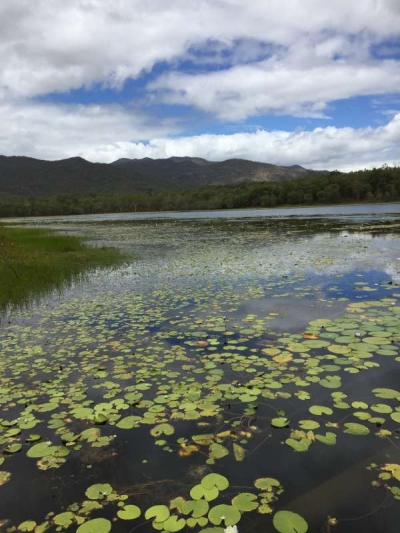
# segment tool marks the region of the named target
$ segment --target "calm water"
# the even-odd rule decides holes
[[[0,448],[4,451],[12,444],[22,444],[21,451],[5,454],[0,471],[11,473],[11,479],[0,488],[0,518],[4,531],[28,519],[47,526],[47,531],[76,531],[79,522],[100,517],[112,521],[112,532],[157,531],[142,515],[152,504],[168,505],[178,496],[190,501],[190,491],[211,471],[227,477],[230,486],[203,506],[235,506],[240,493],[255,494],[259,512],[243,510],[237,525],[240,532],[275,532],[272,520],[277,511],[288,510],[304,516],[311,532],[398,532],[399,503],[391,489],[400,483],[393,477],[375,484],[387,464],[399,464],[398,399],[377,397],[373,391],[380,387],[399,391],[400,299],[400,204],[320,208],[182,213],[134,214],[33,219],[24,222],[86,237],[93,246],[113,245],[131,253],[131,259],[118,269],[98,269],[86,280],[39,299],[27,309],[11,313],[0,332]],[[98,509],[87,510],[85,491],[95,483],[109,483],[123,502],[141,507],[142,517],[128,522],[118,517],[118,502],[101,497]],[[26,456],[34,444],[25,442],[32,433],[60,448],[41,458]],[[258,478],[274,478],[280,485],[263,493],[254,485]],[[197,532],[218,524],[185,523],[180,530]],[[72,512],[71,525],[58,526],[53,516]],[[352,434],[347,424],[361,424],[361,434]],[[324,406],[331,410],[321,415],[310,410],[314,406]],[[191,514],[172,510],[178,519],[187,521]],[[105,423],[96,424],[94,416],[105,412]],[[278,429],[272,420],[285,418],[289,421]],[[88,440],[83,434],[87,429],[99,432]],[[206,443],[199,444],[197,436],[206,436]],[[328,515],[339,522],[330,526]],[[295,451],[303,444],[308,451]]]
[[[30,217],[10,219],[4,219],[5,222],[25,222],[46,223],[53,221],[60,222],[74,221],[79,222],[102,221],[120,221],[166,219],[231,219],[293,217],[340,217],[373,218],[378,219],[382,217],[386,218],[400,215],[400,203],[386,203],[381,204],[339,205],[315,207],[285,208],[218,210],[178,212],[157,212],[135,213],[115,213],[109,214],[48,217]]]

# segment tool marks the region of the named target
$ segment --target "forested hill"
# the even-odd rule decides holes
[[[166,159],[153,159],[149,158],[137,159],[120,159],[112,164],[122,168],[128,168],[152,176],[163,176],[168,185],[164,189],[175,190],[181,190],[197,188],[209,185],[237,184],[244,182],[264,182],[290,180],[312,174],[309,170],[297,165],[286,167],[240,159],[230,159],[220,162],[212,162],[205,159],[188,157],[173,157]]]
[[[92,163],[79,157],[56,161],[46,161],[25,157],[12,157],[0,156],[0,193],[27,197],[45,196],[66,194],[111,193],[122,194],[140,191],[174,191],[199,188],[207,185],[234,184],[250,181],[271,181],[288,180],[313,173],[299,166],[283,167],[238,159],[234,159],[221,162],[211,162],[200,158],[176,157],[158,160],[148,159],[123,159],[110,164]]]
[[[315,205],[360,202],[387,202],[400,201],[400,168],[380,168],[344,174],[337,172],[314,174],[310,177],[288,181],[272,182],[255,182],[236,185],[209,186],[204,188],[177,192],[139,192],[131,194],[107,194],[69,195],[35,198],[28,198],[0,195],[0,217],[120,212],[146,211],[216,209],[270,207],[292,205]]]

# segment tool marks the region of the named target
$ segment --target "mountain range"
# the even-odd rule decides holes
[[[97,193],[125,194],[140,191],[167,191],[190,190],[210,185],[238,184],[244,182],[264,182],[288,180],[312,175],[314,172],[297,165],[286,167],[240,159],[230,159],[220,162],[214,162],[199,158],[189,157],[173,157],[166,159],[120,159],[112,163],[93,163],[79,157],[75,157],[57,161],[48,161],[19,156],[0,156],[0,194],[29,197]]]

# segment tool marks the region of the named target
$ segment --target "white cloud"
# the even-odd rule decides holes
[[[0,7],[0,85],[13,94],[29,96],[55,91],[64,91],[98,82],[115,86],[150,69],[159,61],[171,61],[187,53],[190,47],[213,40],[233,47],[237,39],[265,42],[294,49],[304,38],[323,55],[342,48],[343,36],[365,35],[367,44],[399,33],[400,15],[397,0],[366,0],[362,2],[306,0],[273,0],[253,0],[247,3],[240,0],[149,0],[117,0],[109,4],[101,0],[36,0],[2,0]]]
[[[160,90],[164,101],[170,103],[192,105],[226,120],[241,120],[254,115],[271,112],[301,116],[321,117],[329,101],[348,98],[357,95],[367,95],[396,92],[400,86],[400,61],[388,61],[354,64],[343,61],[333,61],[328,64],[319,64],[303,66],[299,60],[294,65],[292,61],[283,62],[278,58],[273,58],[256,64],[235,66],[228,70],[210,73],[189,75],[174,73],[163,76],[151,85],[152,90]]]
[[[173,139],[155,139],[148,143],[116,143],[108,154],[106,160],[110,161],[121,157],[140,158],[144,157],[163,158],[174,156],[195,156],[217,161],[230,158],[242,158],[281,165],[299,164],[308,168],[333,170],[337,169],[346,171],[361,168],[380,166],[385,163],[400,165],[400,114],[397,114],[387,125],[375,128],[337,128],[333,127],[317,128],[311,131],[299,131],[295,132],[259,130],[253,133],[238,133],[230,135],[203,135]],[[88,151],[85,156],[95,161],[104,151],[100,146],[96,151]]]
[[[2,155],[22,155],[51,160],[77,156],[84,156],[97,147],[102,146],[102,152],[98,159],[103,160],[112,159],[112,153],[119,142],[133,141],[167,135],[176,132],[177,128],[173,121],[162,121],[158,119],[154,121],[132,109],[127,109],[117,105],[59,105],[19,101],[13,101],[6,103],[0,103],[0,146]]]
[[[283,164],[300,164],[316,168],[339,168],[398,160],[398,114],[386,126],[366,129],[324,128],[308,132],[261,131],[228,135],[169,138],[182,132],[177,121],[151,118],[139,110],[140,101],[127,108],[117,105],[62,105],[41,103],[33,97],[99,84],[117,89],[128,79],[141,76],[160,62],[167,64],[169,72],[149,85],[149,97],[154,104],[160,99],[196,107],[222,119],[239,120],[259,114],[272,113],[319,117],[325,116],[329,102],[357,95],[398,93],[400,85],[400,62],[374,58],[371,54],[371,44],[388,51],[387,39],[400,36],[400,12],[398,0],[366,0],[362,2],[307,0],[254,0],[247,2],[238,0],[118,0],[108,4],[104,0],[1,0],[0,8],[0,153],[24,155],[52,159],[80,155],[93,160],[110,161],[119,157],[198,155],[214,159],[242,157]],[[181,60],[190,60],[198,74],[183,73]],[[212,72],[199,73],[199,67]],[[118,103],[118,90],[112,98]],[[143,138],[149,144],[139,144]]]
[[[160,158],[175,156],[195,156],[217,161],[230,158],[241,158],[283,165],[299,164],[314,169],[338,169],[347,170],[381,165],[385,163],[400,163],[400,113],[396,114],[386,125],[373,128],[337,128],[332,126],[306,131],[270,131],[259,129],[254,132],[236,133],[228,135],[209,134],[172,138],[179,130],[178,125],[168,121],[150,120],[133,109],[125,109],[118,105],[100,106],[67,105],[62,106],[40,103],[18,102],[0,104],[0,143],[3,155],[25,155],[39,158],[59,159],[78,155],[92,161],[110,162],[122,157],[135,158],[147,157]],[[140,141],[149,138],[149,143]]]

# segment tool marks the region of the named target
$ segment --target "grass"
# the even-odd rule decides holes
[[[13,308],[27,303],[35,297],[49,293],[54,289],[67,287],[76,279],[81,277],[96,267],[111,266],[122,262],[125,256],[118,250],[113,248],[95,247],[87,246],[81,237],[59,235],[43,229],[11,228],[0,225],[0,309]]]

